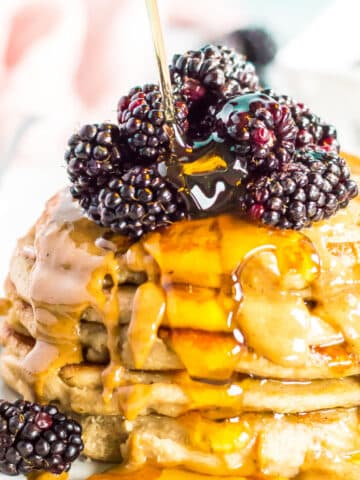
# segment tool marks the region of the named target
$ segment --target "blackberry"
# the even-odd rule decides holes
[[[156,163],[147,167],[137,166],[131,168],[119,178],[115,177],[100,191],[97,201],[97,205],[88,213],[92,220],[121,234],[137,239],[145,233],[153,231],[158,228],[167,226],[174,222],[185,218],[185,209],[182,199],[175,188],[159,175]]]
[[[276,99],[279,103],[287,105],[290,108],[292,116],[298,128],[298,132],[296,138],[296,148],[299,149],[306,147],[319,146],[328,151],[339,152],[340,148],[337,138],[337,132],[334,126],[326,123],[306,106],[302,103],[297,101],[290,97],[285,95],[276,95],[272,90],[264,90],[264,92]]]
[[[165,122],[165,114],[163,109],[162,98],[158,85],[152,84],[148,84],[143,87],[136,87],[130,90],[129,94],[120,98],[118,105],[118,119],[121,132],[131,150],[135,153],[137,162],[152,162],[158,160],[160,156],[170,154],[170,143],[171,127]],[[188,117],[188,111],[186,103],[179,95],[175,95],[175,112],[178,124],[185,133],[188,127],[187,115]]]
[[[79,424],[60,413],[56,407],[51,405],[44,406],[21,400],[12,403],[0,401],[0,472],[10,475],[25,474],[35,470],[44,470],[55,474],[59,474],[70,469],[71,464],[79,455],[83,449],[83,443],[81,437],[81,428]]]
[[[181,55],[175,55],[170,66],[170,70],[172,81],[176,88],[191,102],[196,102],[201,99],[206,95],[211,95],[218,100],[223,100],[231,96],[243,93],[248,90],[255,90],[259,88],[258,78],[253,65],[246,61],[245,57],[234,50],[223,46],[211,45],[209,44],[196,51],[189,51]]]
[[[261,175],[250,178],[245,186],[244,196],[240,203],[252,218],[259,220],[266,224],[285,229],[293,229],[297,230],[309,226],[314,222],[327,218],[336,213],[341,208],[346,207],[350,199],[358,195],[358,188],[356,182],[350,178],[350,173],[345,161],[335,153],[323,151],[319,149],[314,151],[305,149],[296,153],[294,161],[283,166],[282,170],[272,172],[266,175]]]
[[[263,170],[263,171],[279,169],[282,164],[290,162],[295,150],[295,140],[297,133],[297,129],[289,108],[284,104],[279,103],[269,96],[258,92],[253,92],[232,98],[222,105],[216,116],[217,120],[217,131],[220,136],[232,144],[231,148],[238,157],[247,158],[249,171]]]
[[[182,55],[175,55],[170,66],[170,72],[175,91],[180,92],[186,99],[189,109],[188,119],[190,124],[188,135],[190,141],[208,137],[214,131],[214,110],[219,101],[223,101],[228,98],[246,91],[259,89],[259,81],[253,65],[245,60],[244,56],[225,46],[207,45],[196,51],[189,51]]]
[[[236,50],[244,54],[247,59],[255,65],[256,69],[259,67],[264,67],[274,60],[277,51],[277,47],[273,37],[268,31],[262,28],[256,28],[248,28],[240,29],[230,33],[228,37]]]
[[[212,105],[207,105],[202,102],[202,106],[198,104],[189,111],[189,128],[187,133],[187,137],[190,144],[194,144],[194,142],[204,140],[208,138],[215,132],[216,128],[216,106]]]
[[[110,175],[120,170],[126,161],[125,147],[121,145],[119,128],[115,125],[108,123],[101,124],[85,125],[80,128],[79,131],[71,136],[68,142],[68,147],[65,154],[65,158],[67,165],[67,172],[72,184],[71,191],[73,197],[77,199],[83,208],[88,208],[91,201],[91,195],[99,191],[100,187],[105,184]]]

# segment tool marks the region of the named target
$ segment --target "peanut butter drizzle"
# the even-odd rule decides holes
[[[117,287],[118,265],[113,252],[109,252],[105,257],[103,266],[93,272],[91,281],[89,285],[89,289],[96,301],[96,305],[99,312],[101,312],[101,318],[107,329],[108,336],[107,344],[111,361],[109,365],[103,372],[104,400],[108,402],[111,400],[114,388],[119,385],[122,370],[120,354],[120,350],[118,346],[119,330],[119,308]],[[108,274],[113,280],[113,285],[108,292],[104,292],[103,285],[104,279]]]
[[[143,367],[153,345],[157,338],[158,330],[162,323],[165,314],[166,304],[165,294],[162,288],[153,282],[146,282],[138,287],[134,300],[134,306],[131,321],[128,332],[128,336],[129,342],[132,348],[132,353],[134,360],[135,368],[139,369]],[[144,322],[144,318],[149,318],[150,321]]]
[[[49,201],[46,211],[37,224],[34,243],[35,257],[30,279],[30,294],[36,327],[36,345],[23,361],[24,368],[34,377],[34,387],[39,400],[43,397],[47,382],[47,378],[66,364],[83,362],[82,349],[79,338],[79,323],[83,312],[89,307],[94,308],[100,315],[108,330],[108,346],[111,356],[112,362],[104,373],[104,399],[110,398],[113,390],[113,381],[117,378],[113,373],[113,365],[119,362],[120,355],[117,347],[119,311],[117,289],[117,278],[119,266],[115,258],[115,252],[97,247],[96,240],[104,234],[104,229],[84,219],[79,207],[73,202],[68,191],[64,191]],[[104,292],[103,282],[106,275],[113,279],[113,287]]]

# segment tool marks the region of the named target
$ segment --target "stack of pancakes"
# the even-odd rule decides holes
[[[354,480],[360,478],[360,432],[358,415],[360,402],[360,257],[360,200],[356,199],[330,219],[301,232],[272,230],[229,215],[177,223],[162,231],[153,233],[134,243],[88,221],[65,189],[49,201],[43,214],[27,235],[19,241],[11,263],[6,290],[12,305],[2,327],[1,373],[6,382],[26,398],[55,403],[78,417],[84,428],[85,452],[90,458],[108,461],[124,461],[133,466],[180,467],[190,471],[221,476],[239,476],[255,478],[344,478]],[[349,158],[354,177],[360,180],[360,162]]]

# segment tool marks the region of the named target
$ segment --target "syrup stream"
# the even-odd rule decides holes
[[[171,124],[176,124],[173,100],[171,82],[167,63],[164,42],[158,8],[157,4],[157,0],[146,0],[148,15],[151,28],[153,41],[159,73],[161,90],[163,98],[164,107],[166,120]]]
[[[151,29],[154,48],[158,67],[160,82],[160,87],[162,95],[166,122],[171,126],[172,131],[170,135],[170,141],[173,145],[171,146],[184,149],[186,144],[183,140],[181,132],[176,120],[170,75],[166,57],[166,53],[160,18],[158,9],[157,0],[145,0]],[[172,151],[176,151],[173,147]]]

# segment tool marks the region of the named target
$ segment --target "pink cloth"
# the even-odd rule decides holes
[[[1,0],[0,31],[0,118],[2,126],[0,130],[0,169],[4,153],[12,141],[34,117],[47,123],[38,123],[36,128],[42,130],[33,135],[33,126],[24,134],[20,148],[21,155],[16,155],[16,160],[39,163],[53,161],[49,155],[57,155],[57,161],[62,161],[61,147],[75,126],[82,123],[115,119],[116,100],[132,86],[157,80],[156,64],[153,53],[144,0]],[[229,30],[242,22],[238,0],[229,0],[229,9],[224,9],[219,0],[171,0],[160,0],[159,5],[163,20],[169,58],[176,52],[199,46],[203,41]],[[47,153],[49,158],[39,158]],[[230,8],[232,15],[228,14]]]

